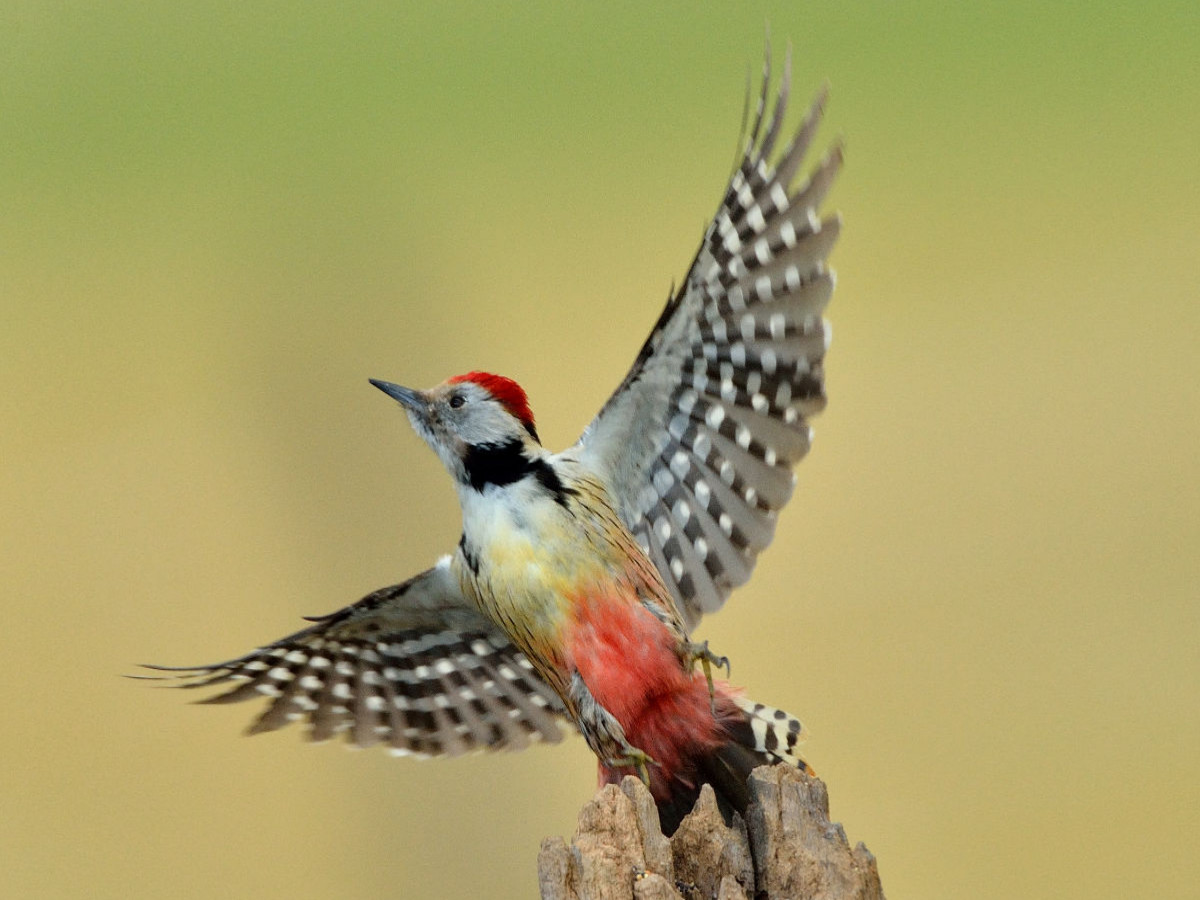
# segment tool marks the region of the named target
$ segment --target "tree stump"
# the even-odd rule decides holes
[[[711,788],[705,786],[696,805],[671,838],[663,835],[654,801],[642,782],[629,776],[619,785],[604,786],[580,812],[576,834],[570,846],[561,837],[543,840],[537,866],[542,900],[884,900],[875,859],[861,842],[852,849],[841,825],[828,820],[828,794],[824,783],[784,764],[757,768],[749,778],[751,801],[745,821],[737,815],[730,826],[723,820]]]

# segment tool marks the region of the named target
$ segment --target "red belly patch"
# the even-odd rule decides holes
[[[668,628],[634,597],[591,595],[576,600],[566,642],[568,663],[576,669],[596,700],[620,722],[630,744],[648,754],[659,764],[650,768],[652,790],[657,797],[667,792],[667,782],[690,768],[688,760],[708,753],[723,741],[722,730],[712,713],[707,682],[702,672],[685,672],[675,649],[675,640]],[[613,780],[634,770],[627,769],[611,772],[601,765],[601,780]],[[724,685],[718,685],[718,707],[727,692]]]

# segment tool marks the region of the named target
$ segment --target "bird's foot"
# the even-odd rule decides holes
[[[715,691],[713,676],[713,669],[725,669],[726,678],[731,675],[731,665],[728,657],[716,655],[709,647],[708,640],[700,643],[688,642],[685,648],[686,658],[686,665],[691,669],[698,661],[704,672],[708,687],[712,712],[716,714]]]
[[[623,768],[630,767],[635,768],[640,778],[646,786],[650,787],[649,766],[659,766],[660,764],[646,753],[623,741],[621,747],[622,756],[610,757],[603,762],[607,768]]]

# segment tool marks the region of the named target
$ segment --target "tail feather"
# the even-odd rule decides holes
[[[799,755],[798,745],[807,737],[800,721],[784,711],[740,697],[726,695],[722,699],[721,719],[726,739],[714,749],[694,760],[694,777],[671,779],[669,797],[659,797],[658,808],[664,833],[672,834],[695,804],[702,784],[707,783],[712,786],[723,815],[730,823],[735,812],[744,817],[750,800],[748,778],[753,769],[761,765],[788,764],[813,776],[813,770]]]
[[[739,745],[759,755],[761,759],[756,765],[786,762],[812,775],[813,771],[798,754],[798,747],[808,736],[800,720],[785,711],[740,697],[731,697],[732,701],[744,715],[743,719],[735,721],[729,729],[731,737]]]

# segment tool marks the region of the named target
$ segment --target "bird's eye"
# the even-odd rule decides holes
[[[449,404],[452,408],[456,409],[460,408],[465,404],[465,398],[460,394],[455,394],[450,397]]]

